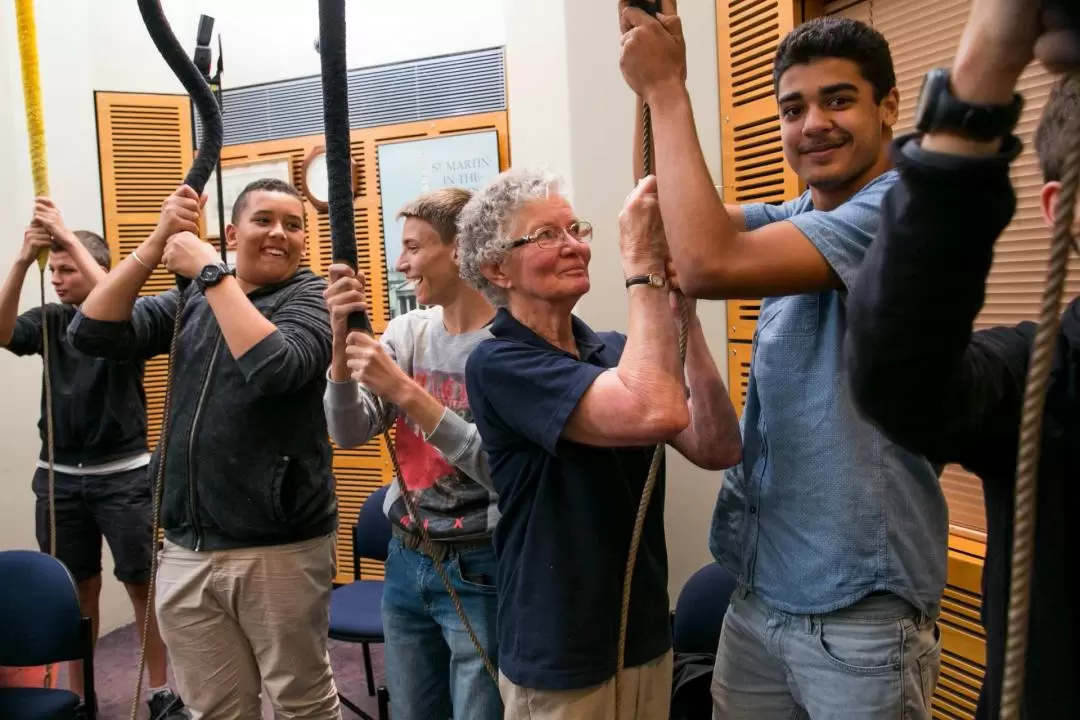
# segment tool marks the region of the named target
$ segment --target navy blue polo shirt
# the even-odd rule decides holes
[[[596,333],[574,316],[573,329],[581,359],[555,347],[517,321],[506,309],[500,309],[491,328],[493,337],[477,345],[466,365],[466,380],[469,402],[488,457],[501,515],[493,536],[498,562],[498,657],[500,670],[515,685],[538,690],[572,690],[598,685],[614,677],[623,579],[634,521],[654,447],[602,448],[578,444],[561,438],[562,430],[585,391],[600,374],[618,364],[627,338],[617,332]],[[639,666],[666,653],[671,647],[664,520],[664,470],[663,466],[646,518],[633,579],[625,667]]]

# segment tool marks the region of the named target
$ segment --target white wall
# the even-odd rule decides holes
[[[593,328],[626,330],[627,322],[625,291],[617,247],[617,215],[632,184],[631,164],[634,99],[618,69],[619,37],[615,2],[582,2],[578,0],[553,0],[544,4],[524,2],[507,3],[507,69],[509,88],[512,161],[515,166],[545,166],[565,177],[576,213],[595,225],[591,270],[592,290],[581,302],[577,311]],[[722,474],[698,470],[673,452],[669,452],[666,512],[672,602],[690,574],[712,560],[706,545],[709,525]],[[679,5],[688,45],[688,81],[699,135],[714,183],[720,185],[720,139],[714,4],[703,0],[685,0]],[[702,303],[698,305],[711,349],[726,379],[726,321],[724,303]]]
[[[51,194],[71,227],[102,231],[102,222],[93,91],[176,93],[184,92],[148,36],[134,0],[51,0],[35,3]],[[213,15],[225,45],[225,88],[319,74],[317,3],[312,0],[162,0],[163,9],[181,45],[193,51],[199,13]],[[399,0],[393,3],[370,0],[347,0],[348,67],[367,66],[503,45],[505,40],[504,0]],[[0,351],[0,498],[0,548],[35,547],[31,478],[39,443],[36,426],[39,411],[41,360],[36,358],[19,359]],[[33,200],[13,2],[0,2],[0,154],[5,168],[0,174],[0,272],[5,278],[18,249]],[[106,579],[102,601],[103,633],[132,620],[124,591],[114,580]],[[33,270],[24,287],[23,310],[37,304],[38,278]],[[104,573],[110,579],[113,565],[106,550]]]

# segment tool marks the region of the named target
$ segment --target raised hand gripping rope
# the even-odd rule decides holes
[[[319,0],[321,70],[324,106],[324,126],[329,192],[328,200],[333,262],[347,264],[355,270],[357,266],[357,253],[354,221],[353,188],[350,169],[351,157],[349,132],[348,81],[346,60],[345,0]],[[428,554],[438,558],[424,524],[420,521],[413,499],[404,481],[397,458],[395,444],[388,428],[383,435],[399,489],[414,527],[419,531],[422,544]],[[441,578],[458,615],[493,682],[498,683],[497,671],[474,631],[442,562],[433,562],[434,566]],[[348,321],[349,329],[374,334],[367,313],[355,313]]]
[[[139,9],[146,27],[158,50],[191,97],[203,123],[203,136],[196,158],[183,183],[200,195],[217,163],[223,142],[223,125],[219,107],[211,89],[175,37],[158,0],[138,0]],[[181,332],[181,321],[186,302],[186,289],[191,280],[176,275],[178,294],[168,364],[161,430],[157,446],[158,462],[153,489],[153,540],[156,551],[152,553],[147,608],[143,620],[142,643],[138,674],[131,710],[131,720],[136,720],[145,665],[146,638],[149,628],[150,614],[154,612],[157,562],[156,546],[159,527],[160,504],[163,487],[170,423],[170,415],[177,343]]]

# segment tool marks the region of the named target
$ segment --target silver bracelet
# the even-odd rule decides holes
[[[138,255],[136,250],[133,250],[129,255],[134,258],[136,262],[143,266],[147,270],[153,271],[153,268],[141,259]]]

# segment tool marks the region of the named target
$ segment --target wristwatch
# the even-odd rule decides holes
[[[915,127],[920,133],[939,132],[950,132],[973,140],[987,142],[1003,138],[1011,134],[1018,122],[1024,105],[1023,97],[1015,92],[1013,101],[1008,105],[978,104],[969,103],[955,97],[952,91],[950,71],[946,68],[935,68],[928,72],[924,79],[915,113]]]
[[[214,286],[221,282],[225,277],[235,274],[235,271],[223,263],[215,263],[203,267],[198,276],[194,280],[200,292],[205,292],[206,289]]]
[[[655,273],[644,275],[632,276],[626,280],[626,287],[629,288],[634,285],[645,284],[655,288],[663,288],[666,284],[666,279],[664,275]]]

